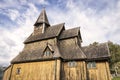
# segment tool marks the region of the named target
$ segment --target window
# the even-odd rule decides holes
[[[87,64],[87,68],[96,68],[96,62],[88,62]]]
[[[45,51],[44,54],[46,56],[50,56],[51,54],[51,52],[49,51]]]
[[[69,63],[68,61],[68,67],[74,67],[78,64],[74,61],[70,61]]]
[[[19,75],[21,71],[21,68],[17,68],[16,70],[16,74]]]

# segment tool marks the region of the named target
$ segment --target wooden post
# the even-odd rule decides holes
[[[11,67],[10,76],[9,75],[9,80],[11,80],[12,72],[14,63],[13,65],[12,63]]]
[[[60,75],[61,67],[61,63],[60,59],[57,59],[57,61],[56,70],[57,68],[56,72],[57,70],[56,75],[56,80],[60,80]]]
[[[108,80],[111,80],[111,78],[109,66],[108,62],[106,62],[106,65],[105,63],[107,72]]]
[[[54,70],[54,80],[56,80],[56,76],[57,66],[57,60],[55,58]]]

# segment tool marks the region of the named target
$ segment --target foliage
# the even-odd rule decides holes
[[[118,62],[120,61],[120,45],[116,44],[113,44],[113,43],[109,41],[108,43],[110,51],[111,57],[111,64],[113,65]]]
[[[3,75],[3,71],[4,71],[6,67],[4,67],[0,65],[0,80],[2,80]]]
[[[116,69],[117,70],[119,74],[120,72],[120,45],[116,44],[112,43],[114,42],[109,41],[108,43],[110,51],[111,56],[110,63],[110,68],[113,73]]]
[[[2,80],[3,71],[1,67],[0,68],[0,80]]]
[[[111,80],[120,80],[120,77],[116,77]]]

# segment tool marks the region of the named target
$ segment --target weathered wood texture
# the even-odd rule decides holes
[[[64,62],[62,63],[62,67],[61,80],[86,80],[86,69],[85,62],[83,61],[79,61],[75,62],[77,63],[75,67],[70,67],[68,66],[68,62]]]
[[[56,65],[57,63],[56,68],[57,68],[56,71],[56,78],[53,80],[60,80],[60,76],[61,68],[61,60],[56,60]]]
[[[28,63],[14,64],[13,67],[10,80],[59,80],[60,76],[59,78],[60,74],[60,69],[59,64],[60,66],[60,61],[58,60],[54,61],[56,60],[52,60],[52,61],[34,62]],[[4,79],[2,80],[8,80],[9,76],[8,74],[10,74],[10,68],[9,68],[4,75]],[[20,68],[20,74],[17,74],[16,72],[17,68]]]
[[[108,62],[97,62],[96,64],[96,68],[92,68],[88,69],[88,72],[89,80],[111,80],[109,67]]]
[[[42,47],[46,47],[46,44],[49,43],[52,45],[58,44],[57,43],[57,42],[56,38],[52,38],[54,39],[45,40],[31,43],[25,45],[24,49],[23,50],[23,51],[28,50],[33,50],[40,49]]]
[[[36,27],[34,27],[34,31],[32,35],[37,35],[42,33],[43,25],[39,25],[39,27],[34,26]]]
[[[9,80],[10,76],[11,70],[12,67],[10,65],[10,67],[6,69],[3,76],[3,80]]]

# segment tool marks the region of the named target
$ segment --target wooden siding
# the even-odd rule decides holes
[[[68,62],[64,62],[62,63],[62,67],[61,80],[86,80],[86,66],[84,61],[78,61],[77,60],[76,65],[77,66],[71,67],[68,66]]]
[[[88,69],[88,72],[89,80],[111,80],[110,75],[109,65],[108,62],[97,62],[96,64],[96,68],[92,68]]]
[[[9,80],[11,72],[12,66],[10,66],[10,67],[6,69],[3,76],[3,80]]]
[[[43,25],[39,25],[39,27],[34,26],[36,27],[34,27],[34,31],[32,35],[37,35],[42,33]]]
[[[52,61],[35,62],[27,63],[14,64],[11,76],[11,79],[9,80],[59,80],[59,78],[60,72],[59,74],[60,70],[60,66],[59,68],[60,62],[59,60],[54,61],[56,60],[52,60]],[[20,74],[16,74],[17,67],[18,68],[20,68]],[[5,78],[4,80],[6,80]]]

